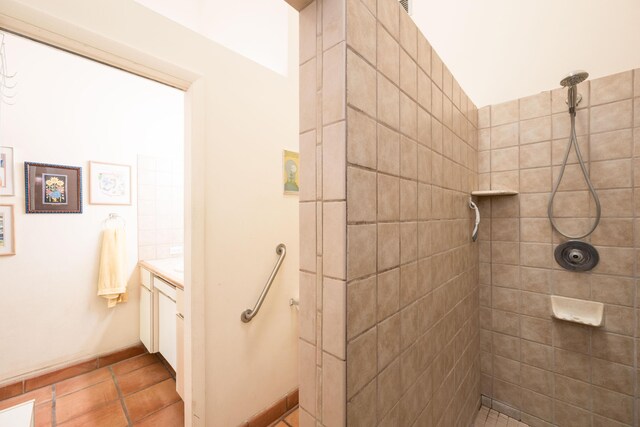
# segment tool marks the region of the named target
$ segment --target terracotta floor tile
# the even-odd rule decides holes
[[[0,402],[0,410],[34,399],[36,400],[36,405],[48,402],[52,400],[52,386],[48,386],[40,389],[34,390],[24,394],[5,400]]]
[[[168,379],[164,381],[129,396],[125,398],[125,402],[131,421],[136,422],[165,407],[180,400],[180,398],[176,391],[176,384],[174,379]]]
[[[76,417],[95,410],[119,398],[114,381],[105,381],[56,399],[56,420],[58,424],[62,423]]]
[[[117,378],[119,388],[124,396],[126,396],[158,383],[171,377],[169,373],[162,364],[159,362],[128,373]]]
[[[299,410],[297,409],[291,413],[287,416],[285,418],[286,423],[290,426],[293,427],[299,427]]]
[[[44,404],[36,406],[35,411],[35,427],[52,427],[52,412],[53,410],[52,405],[52,401]]]
[[[184,404],[181,400],[161,410],[150,415],[134,425],[136,427],[179,427],[184,426]]]
[[[274,425],[276,426],[273,427],[290,427],[283,421],[281,421]]]
[[[103,367],[123,361],[139,355],[147,353],[145,346],[141,344],[138,346],[132,347],[112,353],[108,355],[104,356],[98,358],[98,366]]]
[[[146,354],[115,364],[111,368],[116,376],[119,376],[151,364],[156,363],[159,361],[158,357],[153,354]]]
[[[103,368],[91,372],[74,377],[56,384],[56,397],[58,398],[70,393],[80,390],[103,381],[110,380],[112,379],[111,373],[107,368]]]
[[[128,423],[120,400],[116,400],[106,405],[72,419],[63,423],[58,422],[56,426],[63,427],[85,427],[89,426],[96,427],[126,427]]]
[[[23,392],[23,382],[22,381],[1,387],[0,388],[0,401],[19,395]]]

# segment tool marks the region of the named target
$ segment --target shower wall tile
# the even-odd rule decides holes
[[[349,290],[346,283],[347,267],[347,208],[346,203],[347,189],[347,162],[366,168],[376,165],[376,144],[370,140],[376,136],[376,123],[364,114],[347,107],[347,81],[346,0],[316,0],[300,12],[300,147],[301,167],[300,220],[300,283],[299,378],[301,417],[301,425],[346,426],[346,367],[347,301]],[[364,203],[375,203],[375,193],[371,201],[370,183],[365,180],[356,180],[364,190]],[[355,148],[347,152],[348,140],[364,141]],[[346,123],[347,114],[354,127],[347,133]],[[358,219],[363,213],[353,212]],[[358,10],[355,16],[360,16],[363,10]],[[359,318],[366,319],[368,315],[364,314]],[[351,40],[358,40],[352,35]]]
[[[469,425],[479,403],[480,387],[478,252],[469,242],[470,211],[467,206],[468,193],[477,187],[477,111],[453,76],[396,0],[378,0],[376,30],[359,35],[368,39],[347,40],[347,101],[350,107],[347,116],[347,212],[348,220],[347,255],[347,425]],[[517,239],[519,224],[509,223],[504,230],[504,239]],[[519,160],[517,130],[515,143],[505,146],[509,159]],[[374,159],[367,155],[367,164],[350,160],[349,153],[362,153],[375,153]],[[346,6],[369,18],[360,0]],[[373,108],[352,93],[352,89],[374,99]],[[358,19],[352,11],[347,18],[347,36],[353,30],[350,25]],[[370,84],[363,69],[372,69],[376,80]],[[516,307],[519,303],[518,294],[507,300]],[[490,172],[490,157],[487,153],[486,174]],[[377,123],[374,135],[369,122]],[[376,149],[366,149],[373,140]],[[367,50],[375,45],[375,56]]]
[[[520,191],[519,195],[481,200],[482,222],[479,243],[480,267],[479,284],[481,355],[481,391],[485,400],[495,408],[510,411],[532,426],[572,425],[583,426],[637,426],[639,412],[640,312],[636,265],[639,260],[640,234],[639,230],[640,198],[634,188],[640,183],[640,163],[633,158],[640,153],[640,135],[637,119],[640,108],[639,71],[635,70],[585,82],[578,86],[583,99],[579,105],[576,121],[579,147],[602,205],[602,218],[595,232],[585,239],[595,245],[601,260],[593,271],[585,273],[568,272],[557,265],[552,254],[556,245],[566,239],[553,230],[546,214],[550,191],[559,174],[570,132],[570,118],[567,112],[565,89],[557,89],[517,100],[480,109],[478,113],[478,170],[481,179],[490,179],[492,189],[508,188]],[[594,221],[595,207],[572,148],[559,190],[554,200],[553,212],[557,223],[564,231],[576,234],[584,233]],[[597,329],[552,319],[549,294],[603,302],[605,306],[604,326]]]

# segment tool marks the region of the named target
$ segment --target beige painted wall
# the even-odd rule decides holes
[[[4,37],[7,60],[12,73],[16,72],[13,105],[3,105],[0,114],[0,142],[14,148],[16,196],[0,198],[0,203],[15,204],[17,256],[0,257],[0,275],[4,291],[0,312],[1,322],[0,337],[4,350],[0,354],[0,384],[138,343],[138,290],[136,284],[138,255],[137,238],[137,155],[162,151],[180,158],[183,149],[184,93],[180,91],[11,34]],[[71,165],[83,167],[83,214],[40,215],[25,214],[23,161]],[[101,233],[104,221],[111,212],[119,214],[126,221],[127,243],[127,275],[129,279],[130,301],[113,309],[107,309],[105,300],[96,295]],[[132,206],[89,205],[89,161],[129,164],[132,168]]]
[[[188,233],[185,239],[196,247],[200,238],[202,230],[192,224],[204,224],[203,249],[194,254],[193,275],[204,271],[204,316],[193,321],[204,321],[206,341],[206,426],[235,425],[265,407],[297,386],[297,314],[287,306],[288,298],[298,294],[298,199],[283,197],[280,190],[282,148],[297,149],[298,95],[297,71],[289,72],[290,78],[285,78],[184,29],[129,0],[89,3],[78,0],[65,0],[52,3],[45,0],[2,0],[0,10],[5,14],[22,18],[38,15],[34,8],[69,24],[55,26],[59,31],[70,36],[80,34],[83,27],[95,33],[94,41],[102,43],[102,37],[120,43],[120,54],[128,58],[145,55],[175,66],[201,76],[193,102],[205,110],[195,111],[194,121],[205,124],[203,129],[205,144],[193,147],[195,169],[185,171],[196,175],[186,180],[197,192],[186,191],[187,203],[193,202],[198,216],[187,219]],[[280,242],[287,244],[289,252],[278,279],[259,316],[248,326],[240,322],[240,312],[254,303],[275,261],[275,245]],[[292,9],[290,16],[290,67],[297,67],[297,16]],[[201,419],[205,412],[200,404],[193,409]],[[198,371],[196,381],[202,380],[202,373]],[[187,147],[187,159],[191,158],[191,149]]]

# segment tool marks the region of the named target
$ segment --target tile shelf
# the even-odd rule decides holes
[[[511,190],[481,190],[479,191],[472,191],[471,194],[473,196],[483,197],[496,196],[506,196],[517,195],[518,193],[517,191]]]

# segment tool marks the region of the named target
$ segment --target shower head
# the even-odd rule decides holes
[[[578,105],[582,98],[577,92],[577,85],[587,79],[589,75],[586,71],[581,70],[577,70],[570,73],[564,78],[560,82],[561,86],[568,88],[568,94],[567,103],[569,106],[569,113],[575,117],[577,104]]]
[[[560,86],[567,87],[574,86],[582,82],[587,79],[589,75],[588,72],[581,70],[577,70],[570,73],[564,78],[560,82]]]

